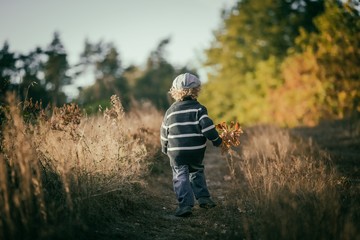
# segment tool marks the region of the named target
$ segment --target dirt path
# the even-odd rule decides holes
[[[254,218],[250,208],[244,211],[243,203],[235,202],[242,198],[242,191],[246,187],[238,186],[234,187],[234,182],[229,179],[227,165],[220,153],[220,149],[208,145],[205,160],[205,171],[210,192],[218,205],[212,209],[202,209],[195,205],[192,216],[185,218],[174,217],[174,212],[177,206],[177,202],[173,191],[171,171],[167,157],[161,155],[152,172],[147,179],[147,186],[138,190],[139,195],[133,204],[129,204],[130,209],[128,213],[119,215],[118,219],[110,224],[102,231],[96,231],[93,235],[93,239],[150,239],[154,240],[211,239],[253,239],[259,226],[247,224],[249,219]],[[359,137],[347,136],[347,132],[337,126],[327,126],[314,128],[300,128],[291,130],[293,134],[303,138],[307,141],[313,141],[319,146],[331,154],[335,165],[346,178],[350,180],[351,192],[358,193],[359,189],[360,170],[358,162],[360,154],[358,146],[360,142]]]
[[[229,219],[230,215],[232,220],[235,214],[239,220],[241,214],[231,201],[229,194],[232,187],[231,182],[226,180],[228,172],[225,160],[221,158],[220,149],[208,146],[205,159],[205,170],[209,189],[213,199],[217,202],[217,207],[210,209],[203,209],[196,205],[193,209],[193,213],[190,217],[184,218],[175,217],[174,212],[177,206],[175,195],[172,188],[172,181],[171,170],[167,158],[161,159],[160,168],[157,172],[152,174],[147,187],[147,193],[143,196],[145,204],[143,208],[135,210],[133,214],[126,217],[115,223],[104,233],[98,233],[98,238],[100,234],[102,239],[155,239],[159,240],[184,239],[229,239],[237,236],[242,233],[235,231],[236,227]]]

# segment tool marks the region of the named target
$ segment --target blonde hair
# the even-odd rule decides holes
[[[169,92],[172,98],[177,101],[181,101],[182,100],[186,97],[190,97],[193,99],[197,99],[198,96],[201,89],[200,85],[199,87],[192,88],[186,89],[180,89],[180,90],[173,88],[171,88]]]

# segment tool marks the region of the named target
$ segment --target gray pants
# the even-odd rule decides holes
[[[207,197],[211,197],[207,188],[203,165],[191,166],[193,165],[181,165],[179,166],[172,166],[173,178],[173,185],[180,208],[187,206],[194,206],[194,194],[196,199]]]

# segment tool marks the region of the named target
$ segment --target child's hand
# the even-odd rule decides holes
[[[221,145],[223,142],[222,138],[219,136],[217,139],[212,141],[213,146],[217,147],[221,146]]]

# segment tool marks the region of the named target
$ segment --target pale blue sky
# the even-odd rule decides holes
[[[198,59],[203,49],[209,46],[213,36],[212,32],[220,26],[221,20],[221,8],[230,8],[237,0],[101,0],[0,0],[0,41],[1,47],[6,40],[10,43],[10,50],[26,54],[38,46],[44,48],[49,44],[53,37],[53,32],[58,31],[67,52],[70,64],[75,64],[79,59],[86,37],[93,43],[101,40],[114,43],[120,53],[120,58],[123,62],[124,67],[130,64],[142,65],[151,52],[162,39],[171,36],[171,43],[166,47],[168,59],[171,63],[177,66],[189,65],[198,66]],[[81,81],[77,81],[78,85],[87,85],[92,79],[84,77]]]
[[[68,53],[70,62],[76,62],[83,47],[85,38],[88,38],[93,43],[102,40],[114,42],[121,55],[121,59],[127,64],[142,64],[150,51],[154,49],[161,39],[170,36],[172,40],[167,49],[169,60],[175,64],[185,64],[195,59],[197,53],[207,46],[212,38],[212,33],[220,24],[220,12],[222,8],[233,5],[235,0],[118,0],[35,0],[0,0],[0,41],[1,45],[8,39],[12,51],[19,51],[25,53],[33,49],[37,46],[46,47],[52,39],[54,31],[58,31]]]

